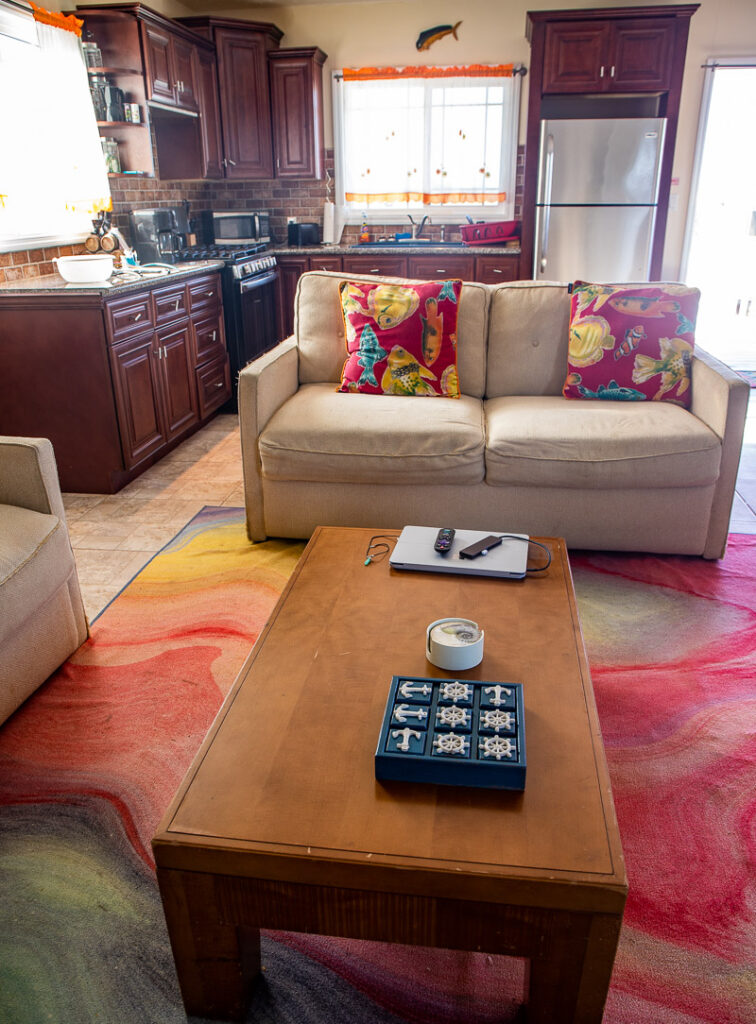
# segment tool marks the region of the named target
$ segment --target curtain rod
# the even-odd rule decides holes
[[[520,75],[524,77],[527,73],[527,67],[524,65],[517,65],[513,67],[512,74],[513,76]],[[339,81],[343,80],[343,75],[338,72],[334,72],[332,77],[336,80]]]
[[[703,69],[715,70],[720,69],[756,69],[756,60],[754,63],[746,64],[724,63],[715,62],[713,63],[705,63],[699,66]]]

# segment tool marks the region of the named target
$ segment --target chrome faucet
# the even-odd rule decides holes
[[[424,216],[418,225],[412,216],[413,215],[407,215],[412,225],[412,238],[414,239],[419,238],[426,223],[432,223],[431,218],[427,215]]]

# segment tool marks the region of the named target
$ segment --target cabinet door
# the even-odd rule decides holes
[[[474,262],[472,256],[461,254],[454,254],[440,253],[408,257],[408,277],[429,280],[439,280],[451,278],[457,278],[468,281],[473,279]]]
[[[608,83],[610,28],[607,22],[585,21],[559,22],[546,25],[542,93],[580,93],[605,91]]]
[[[208,363],[196,371],[200,419],[204,421],[231,396],[231,385],[228,355],[224,355],[223,357]]]
[[[504,256],[484,255],[475,258],[475,281],[490,284],[495,284],[519,279],[519,255]]]
[[[666,91],[670,85],[675,33],[675,18],[661,18],[624,21],[616,24],[613,33],[612,62],[609,68],[610,90],[623,92],[646,91]]]
[[[172,47],[174,82],[174,97],[176,105],[184,109],[195,111],[199,109],[198,96],[198,88],[195,78],[195,56],[196,48],[189,42],[179,37],[174,37],[172,41]]]
[[[200,131],[202,151],[202,176],[206,179],[217,179],[223,177],[221,128],[217,81],[216,59],[213,54],[200,49],[197,53],[197,75],[198,99],[200,115]]]
[[[254,179],[268,179],[274,177],[269,93],[267,67],[267,46],[263,34],[218,28],[215,34],[220,86],[225,174],[227,178]]]
[[[116,403],[124,461],[128,470],[160,449],[165,442],[165,437],[160,397],[161,383],[153,350],[154,334],[150,334],[113,347],[110,352],[116,396]]]
[[[310,260],[308,256],[286,256],[277,258],[278,274],[278,340],[281,341],[289,337],[293,332],[294,310],[294,298],[299,277],[310,268]]]
[[[198,421],[198,412],[193,366],[190,325],[186,324],[161,331],[156,335],[158,348],[158,359],[162,385],[161,389],[165,419],[165,436],[169,441]]]
[[[269,56],[269,63],[276,176],[282,178],[319,178],[323,176],[324,157],[322,103],[322,64],[325,55],[319,49],[296,51],[273,51]]]
[[[145,51],[148,98],[173,105],[174,101],[174,85],[171,58],[171,48],[172,38],[170,34],[152,26],[145,26],[143,28],[143,36],[145,44]]]

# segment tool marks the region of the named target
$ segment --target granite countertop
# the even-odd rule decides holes
[[[374,255],[384,252],[394,255],[404,252],[416,255],[425,253],[436,254],[448,253],[454,255],[492,255],[508,257],[520,256],[520,248],[507,248],[503,246],[470,246],[460,243],[437,245],[430,243],[420,243],[414,245],[410,242],[398,242],[393,244],[356,244],[352,245],[336,244],[321,244],[317,246],[296,247],[280,244],[271,245],[269,251],[274,255]]]
[[[223,260],[205,260],[172,264],[169,273],[158,275],[137,275],[115,273],[107,282],[93,283],[69,283],[57,274],[48,275],[7,282],[0,282],[0,296],[13,294],[36,295],[74,294],[81,295],[107,295],[120,294],[171,283],[176,280],[208,272],[222,269],[224,265]]]

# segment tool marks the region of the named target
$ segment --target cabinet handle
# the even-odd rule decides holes
[[[207,292],[206,293],[206,297],[212,298],[214,295],[215,294],[214,291],[209,291]]]
[[[603,78],[605,73],[605,69],[603,65],[600,68],[599,78]]]
[[[610,77],[613,78],[615,77],[615,67],[613,64],[610,69]]]
[[[173,311],[178,312],[180,307],[180,303],[181,301],[179,297],[175,301],[175,306]]]
[[[216,388],[221,388],[225,385],[224,384],[223,382],[218,382],[214,384],[215,389]]]
[[[140,320],[142,316],[142,312],[139,312],[134,315],[133,315],[129,318],[130,322],[134,323]]]
[[[216,329],[211,332],[211,341],[215,342],[217,333]]]
[[[373,268],[368,271],[370,273],[380,273],[380,268]]]
[[[495,274],[501,274],[504,272],[499,268],[491,268],[491,272]]]
[[[436,268],[435,273],[439,274],[443,274],[447,273],[446,269],[444,268]]]

